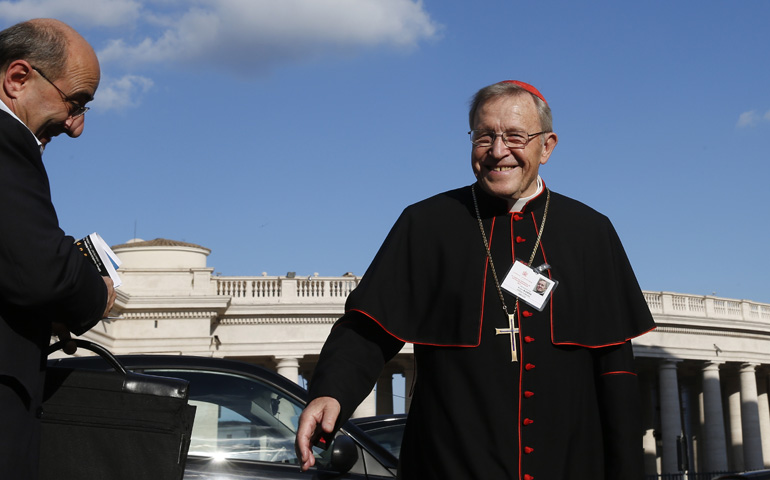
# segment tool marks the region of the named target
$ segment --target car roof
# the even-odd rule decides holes
[[[264,380],[287,391],[301,400],[303,404],[307,402],[307,391],[302,387],[282,376],[263,367],[237,360],[210,357],[183,355],[143,354],[133,355],[116,355],[117,360],[126,368],[130,370],[186,368],[204,369],[226,373],[236,373],[259,377]],[[83,357],[68,357],[48,360],[48,367],[54,367],[79,368],[101,370],[110,370],[114,369],[101,356],[87,356]]]
[[[366,430],[366,427],[381,427],[389,425],[401,425],[405,423],[407,418],[407,414],[399,413],[401,414],[387,414],[365,417],[352,418],[350,421]]]

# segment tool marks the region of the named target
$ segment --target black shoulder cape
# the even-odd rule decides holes
[[[485,310],[502,308],[498,302],[484,306],[485,289],[496,289],[490,270],[473,203],[471,186],[439,194],[407,207],[396,222],[358,286],[350,295],[346,304],[346,311],[358,311],[371,318],[397,339],[410,343],[445,346],[478,346]],[[622,343],[654,328],[654,322],[618,236],[608,218],[583,204],[551,191],[547,219],[534,265],[549,263],[548,275],[559,282],[545,310],[550,313],[552,343],[598,347]],[[512,243],[537,235],[546,202],[546,190],[527,204],[521,212],[509,213],[504,201],[486,194],[477,185],[475,189],[484,228],[493,243],[495,219],[512,215]],[[495,264],[501,282],[510,265]],[[516,257],[526,262],[529,256],[516,252]]]

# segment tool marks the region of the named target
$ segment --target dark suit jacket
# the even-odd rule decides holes
[[[42,393],[38,392],[45,361],[44,349],[49,345],[52,321],[65,323],[74,334],[82,334],[99,321],[106,306],[107,292],[104,282],[94,267],[75,247],[73,238],[65,235],[59,227],[57,216],[51,201],[49,182],[40,151],[33,135],[25,126],[0,109],[0,375],[18,380],[35,401]]]

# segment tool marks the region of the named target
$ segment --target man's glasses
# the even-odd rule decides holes
[[[518,149],[525,148],[532,139],[537,136],[547,132],[543,131],[531,134],[525,132],[517,131],[498,133],[486,130],[473,130],[469,132],[470,136],[470,140],[473,145],[484,147],[488,147],[492,145],[498,136],[502,138],[505,147]]]
[[[41,70],[36,67],[32,66],[31,68],[39,74],[43,78],[51,84],[60,94],[64,102],[69,104],[68,113],[69,111],[69,116],[73,118],[78,117],[86,113],[90,108],[81,104],[77,101],[71,98],[66,94],[49,79]]]

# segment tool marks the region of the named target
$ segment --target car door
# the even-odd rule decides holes
[[[301,473],[294,449],[294,438],[303,404],[293,396],[274,385],[255,377],[234,372],[203,370],[187,367],[174,368],[142,368],[144,373],[185,379],[190,382],[189,403],[197,407],[185,476],[186,480],[197,479],[276,479],[343,478],[347,479],[392,478],[392,472],[376,463],[359,445],[355,445],[355,455],[348,457],[353,466],[345,465],[342,473],[332,457],[333,448],[325,450],[315,447],[316,465],[309,473]],[[353,443],[346,439],[346,444],[351,450]]]

